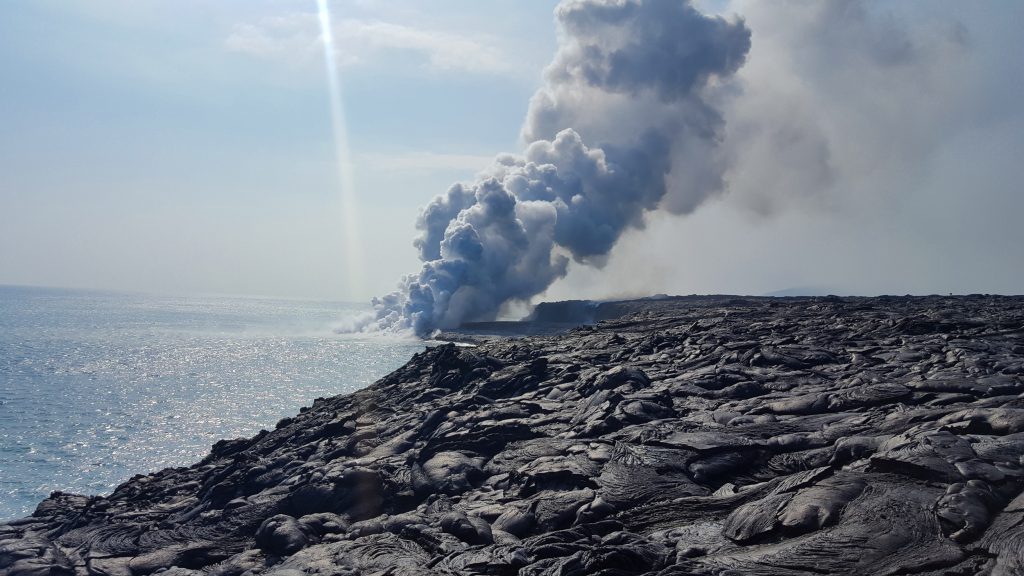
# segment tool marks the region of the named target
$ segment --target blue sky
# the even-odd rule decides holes
[[[322,49],[317,43],[316,2],[41,2],[4,3],[0,22],[0,126],[0,282],[184,292],[256,293],[303,297],[347,297],[345,252],[339,245],[338,189]],[[339,38],[338,54],[366,260],[374,263],[354,297],[361,299],[389,289],[400,275],[416,267],[411,242],[416,211],[434,195],[485,166],[490,156],[516,147],[521,118],[555,42],[551,3],[487,3],[448,1],[422,11],[416,2],[332,2],[334,26],[353,38]]]
[[[497,153],[520,151],[519,132],[530,101],[557,46],[553,1],[330,1],[355,188],[361,267],[348,261],[323,56],[314,1],[38,1],[0,4],[0,283],[185,293],[221,293],[360,300],[390,291],[399,277],[418,268],[411,241],[418,209],[455,181],[470,178]],[[858,11],[827,11],[822,3],[737,1],[699,3],[708,10],[742,14],[753,31],[753,47],[724,109],[730,165],[727,192],[686,216],[651,213],[645,229],[628,232],[603,269],[577,266],[545,296],[554,298],[668,292],[760,293],[802,286],[843,293],[1022,292],[1024,273],[1020,150],[1024,149],[1020,73],[1024,50],[1015,26],[1024,11],[1020,3],[850,2]],[[828,149],[828,170],[819,174],[806,158]]]

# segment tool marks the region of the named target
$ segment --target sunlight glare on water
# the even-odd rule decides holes
[[[341,303],[217,297],[205,298],[166,297],[7,287],[0,287],[0,520],[26,515],[53,490],[103,495],[134,474],[198,462],[218,439],[253,435],[316,399],[358,390],[398,367],[424,347],[419,341],[377,336],[335,334],[331,328],[345,317],[368,310],[367,306]]]

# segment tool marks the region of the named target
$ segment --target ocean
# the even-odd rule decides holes
[[[240,297],[181,297],[0,286],[0,521],[26,516],[53,490],[86,494],[106,494],[135,474],[194,463],[207,454],[211,445],[219,439],[249,436],[312,403],[314,399],[358,390],[400,366],[425,346],[418,340],[333,333],[334,326],[369,308],[358,304]]]

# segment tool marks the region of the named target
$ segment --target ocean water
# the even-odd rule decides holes
[[[315,398],[358,390],[405,363],[423,344],[417,340],[334,334],[332,327],[368,307],[343,303],[219,297],[175,297],[0,286],[0,522],[27,515],[53,490],[104,495],[133,475],[196,462],[220,439],[249,436],[310,404]]]

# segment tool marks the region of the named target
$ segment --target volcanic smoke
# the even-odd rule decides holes
[[[374,300],[375,314],[364,330],[411,330],[421,336],[468,321],[493,320],[507,303],[529,301],[567,273],[570,261],[600,267],[626,228],[643,228],[645,213],[655,210],[687,213],[723,189],[724,163],[718,150],[725,121],[715,104],[726,90],[724,84],[744,63],[751,44],[751,33],[742,20],[704,15],[688,2],[677,0],[564,0],[555,11],[561,31],[558,51],[545,73],[545,85],[532,97],[522,133],[526,146],[521,155],[501,155],[471,183],[458,183],[429,203],[418,217],[415,244],[423,264],[420,272],[403,277],[396,291]]]

